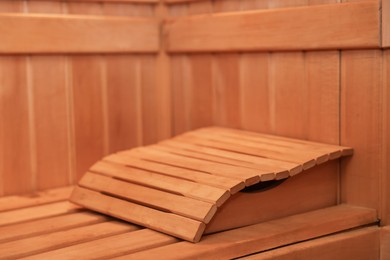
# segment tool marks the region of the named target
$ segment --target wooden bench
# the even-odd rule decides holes
[[[376,210],[345,205],[337,205],[335,189],[338,158],[353,154],[350,148],[215,127],[196,130],[156,144],[113,154],[94,164],[76,187],[65,187],[30,195],[5,197],[0,199],[0,259],[24,258],[29,259],[97,259],[103,258],[132,259],[178,259],[201,258],[211,259],[243,257],[253,259],[268,259],[278,257],[304,256],[308,259],[315,254],[327,251],[326,256],[352,258],[379,255],[379,230]],[[360,247],[358,251],[344,250],[341,244]],[[330,247],[334,252],[328,253]]]
[[[363,242],[357,245],[363,247],[361,251],[348,250],[342,255],[357,259],[372,259],[375,247],[371,246],[377,241],[369,239],[378,231],[376,214],[375,210],[344,205],[340,205],[278,219],[214,234],[204,236],[198,244],[185,241],[142,227],[117,220],[79,207],[67,201],[72,187],[66,187],[33,195],[5,197],[0,199],[0,259],[7,259],[23,258],[28,259],[98,259],[102,258],[145,259],[186,259],[199,257],[203,259],[230,258],[239,257],[302,241],[311,240],[304,243],[314,243],[315,247],[319,247],[324,243],[311,239],[359,227],[358,231],[344,232],[338,235],[321,238],[336,241],[343,239],[354,243],[357,235]],[[335,257],[341,251],[334,251]],[[364,255],[357,255],[364,250]],[[329,250],[328,257],[333,252]],[[356,256],[368,258],[355,258]],[[271,253],[267,252],[266,257]]]

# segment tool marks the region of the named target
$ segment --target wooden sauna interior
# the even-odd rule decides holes
[[[53,189],[57,190],[76,184],[91,165],[105,156],[123,150],[155,143],[201,127],[220,126],[354,148],[354,156],[332,163],[332,185],[326,192],[333,195],[335,204],[346,204],[375,210],[380,226],[360,230],[359,241],[349,236],[338,238],[327,237],[316,252],[335,250],[340,258],[344,251],[335,245],[335,241],[346,247],[365,248],[360,259],[390,259],[390,71],[390,0],[91,0],[0,0],[0,230],[18,207],[18,200]],[[261,259],[290,259],[295,256],[310,260],[312,256],[297,243],[277,252],[267,251]]]

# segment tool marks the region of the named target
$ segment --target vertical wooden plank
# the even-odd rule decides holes
[[[297,138],[306,139],[307,137],[306,125],[308,113],[308,90],[305,75],[305,55],[301,52],[291,52],[287,53],[274,53],[271,55],[270,74],[270,94],[271,110],[271,128],[273,133],[280,135]]]
[[[28,110],[29,106],[27,91],[27,68],[24,56],[0,56],[0,117],[2,122],[0,126],[0,195],[7,195],[32,191],[34,187],[32,176],[31,146],[30,119]],[[0,12],[23,12],[23,6],[21,1],[0,1]]]
[[[381,1],[382,5],[382,47],[387,48],[389,48],[390,46],[390,1],[386,0],[383,0]]]
[[[269,8],[283,8],[292,7],[305,6],[308,4],[307,0],[269,0],[268,5]]]
[[[382,196],[383,200],[382,205],[383,209],[383,213],[381,218],[384,225],[390,225],[390,177],[389,173],[390,167],[390,138],[389,140],[390,132],[390,70],[390,50],[384,50],[383,53],[383,110],[384,108],[383,119],[384,128],[383,135],[383,141],[385,145],[384,150],[384,166],[382,184]],[[389,246],[389,252],[390,250],[390,244]]]
[[[75,178],[76,182],[94,162],[102,157],[108,151],[107,120],[105,107],[106,97],[106,76],[105,63],[101,55],[76,55],[71,57],[70,61],[72,80],[73,108],[74,118],[75,152],[76,156],[75,163],[76,167]],[[97,3],[67,2],[67,9],[69,14],[97,15],[102,14],[102,3]]]
[[[62,4],[61,2],[53,1],[36,0],[32,1],[26,1],[27,7],[29,13],[62,13]]]
[[[380,260],[385,260],[390,259],[390,226],[385,226],[387,227],[381,228],[381,232],[380,249]]]
[[[107,98],[108,120],[109,144],[109,153],[131,148],[142,144],[142,124],[141,97],[140,74],[140,66],[139,57],[132,55],[111,55],[106,56],[107,68]]]
[[[80,178],[93,163],[104,155],[103,125],[102,90],[102,83],[99,75],[103,72],[100,64],[100,60],[98,56],[92,56],[81,55],[72,57],[72,76],[73,80],[72,84],[73,88],[75,140],[76,152],[76,179]]]
[[[214,123],[217,125],[238,128],[241,126],[240,113],[239,68],[239,59],[240,57],[238,53],[216,54],[213,66],[214,82]],[[214,12],[217,13],[232,11],[240,9],[240,1],[231,0],[223,1],[219,0],[214,2]]]
[[[66,86],[66,62],[64,56],[54,56],[33,56],[27,61],[30,67],[33,98],[33,104],[35,133],[36,163],[36,181],[38,190],[67,185],[69,184],[71,177],[69,142],[69,136],[67,132],[69,128],[69,114],[67,101]],[[29,13],[62,13],[62,2],[34,1],[29,1],[27,7]]]
[[[211,54],[204,53],[206,54],[197,54],[188,56],[191,76],[190,104],[191,126],[192,129],[213,125],[213,85],[212,64],[213,58]],[[207,1],[189,3],[188,11],[189,15],[203,14],[212,13],[213,7],[211,2]]]
[[[0,2],[0,12],[22,12],[23,10],[23,1],[21,0],[3,0],[1,1]]]
[[[165,43],[162,36],[161,39],[161,43],[159,51],[156,57],[155,56],[156,62],[156,88],[158,97],[158,110],[157,110],[159,122],[158,131],[158,140],[166,139],[172,136],[172,95],[170,65],[170,57],[165,51]],[[163,24],[168,14],[168,10],[164,3],[160,1],[157,6],[155,10],[155,15],[159,20],[160,23]]]
[[[327,51],[323,52],[306,52],[306,73],[308,96],[308,119],[305,123],[307,128],[307,139],[315,141],[334,144],[339,144],[339,131],[340,133],[339,119],[340,115],[339,110],[340,107],[339,98],[340,93],[339,88],[339,51]]]
[[[383,161],[382,157],[383,145],[381,125],[382,113],[381,105],[382,101],[381,76],[381,50],[364,50],[360,51],[342,51],[341,82],[341,145],[354,147],[354,152],[353,159],[349,160],[343,160],[341,170],[342,177],[341,188],[342,201],[348,203],[366,207],[374,208],[379,210],[379,201],[380,197],[379,184],[379,179],[382,175],[383,167]]]
[[[65,69],[64,59],[57,56],[35,56],[31,58],[33,95],[34,105],[34,119],[36,146],[36,154],[37,188],[42,189],[68,185],[70,171],[69,166],[68,123],[69,114],[67,109]]]
[[[327,4],[336,3],[340,2],[340,0],[308,0],[308,5],[316,5]]]
[[[241,10],[252,10],[263,9],[267,9],[268,7],[268,0],[247,0],[245,1],[241,1]]]
[[[307,119],[308,95],[305,73],[305,54],[301,52],[292,52],[284,53],[280,52],[278,53],[272,53],[270,57],[270,67],[269,71],[270,85],[269,95],[270,103],[270,119],[271,131],[275,134],[298,138],[307,138],[307,133],[305,129],[305,123]],[[268,8],[282,8],[305,5],[307,4],[306,0],[268,0]]]
[[[269,83],[269,77],[268,79],[269,71],[269,53],[242,53],[240,59],[240,87],[241,97],[240,104],[240,114],[242,128],[246,130],[264,132],[270,132],[270,120]],[[268,8],[268,1],[260,0],[253,0],[249,1],[241,1],[241,10],[247,10],[264,9]]]
[[[158,106],[159,99],[158,92],[157,88],[159,87],[156,81],[156,59],[154,55],[145,55],[141,61],[141,77],[142,95],[142,114],[143,144],[145,145],[154,143],[159,140],[158,130],[160,121],[162,119],[158,117],[159,111],[158,113],[159,105]]]
[[[249,53],[247,54],[242,54],[240,64],[240,86],[241,98],[240,102],[241,124],[242,128],[251,131],[270,132],[270,117],[268,74],[268,65],[269,53]]]
[[[107,80],[106,87],[107,96],[108,138],[108,152],[111,153],[121,150],[128,149],[142,144],[142,120],[141,97],[141,79],[140,60],[142,56],[138,55],[124,54],[119,55],[105,55]],[[138,15],[137,5],[125,3],[124,4],[114,3],[104,3],[104,14],[117,16],[124,15],[129,15],[134,16]]]
[[[28,108],[27,86],[25,58],[14,56],[0,56],[0,117],[2,122],[0,126],[0,172],[2,176],[1,185],[1,194],[6,195],[32,191],[33,187],[30,151],[29,117]]]
[[[215,99],[214,102],[215,106],[214,111],[215,112],[214,116],[215,124],[217,125],[236,128],[240,128],[240,102],[239,79],[239,54],[235,53],[230,54],[219,54],[215,56],[214,69],[213,67],[214,79],[214,88],[215,92],[214,95]]]
[[[103,11],[105,15],[122,16],[137,16],[136,7],[136,5],[131,3],[121,3],[103,2]]]
[[[173,101],[172,99],[173,129],[173,134],[175,135],[180,134],[191,129],[190,120],[190,109],[191,99],[190,95],[191,87],[191,73],[190,69],[189,58],[184,54],[179,54],[170,56],[170,65],[171,69],[170,73],[171,77],[172,93]],[[174,17],[183,16],[188,14],[188,7],[184,3],[179,5],[174,5],[169,8],[169,12],[170,16]]]

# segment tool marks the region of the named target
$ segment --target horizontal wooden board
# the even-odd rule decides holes
[[[81,208],[67,201],[63,201],[61,202],[57,202],[49,204],[45,204],[36,206],[9,211],[1,213],[0,218],[0,226],[13,224],[29,220],[44,218],[68,213],[76,211]]]
[[[162,163],[164,163],[176,166],[195,170],[209,173],[213,175],[242,180],[246,183],[247,186],[255,184],[260,181],[259,173],[255,170],[246,168],[239,167],[202,160],[172,154],[152,149],[143,149],[139,148],[129,152],[129,155],[137,157],[140,156],[141,158]]]
[[[176,194],[180,194],[187,197],[213,203],[220,207],[229,197],[231,195],[227,189],[222,189],[190,181],[184,179],[180,179],[153,172],[142,170],[104,161],[100,161],[91,167],[90,171],[91,171],[110,176],[120,179],[143,185],[143,186],[155,188]]]
[[[94,224],[66,230],[51,233],[29,238],[22,239],[1,244],[0,245],[0,255],[6,259],[9,258],[19,258],[30,255],[53,250],[78,243],[81,243],[93,240],[123,233],[139,229],[137,226],[122,222],[113,221]]]
[[[227,178],[226,177],[213,175],[202,172],[177,167],[138,159],[122,153],[117,153],[104,158],[105,161],[113,162],[137,168],[141,169],[155,172],[183,179],[224,189],[228,189],[232,195],[245,187],[245,183],[242,181],[237,179]]]
[[[103,215],[86,211],[84,212],[79,212],[62,215],[51,217],[35,220],[31,220],[24,222],[0,227],[0,243],[12,241],[26,238],[63,230],[67,230],[72,228],[104,222],[112,218]]]
[[[157,210],[116,198],[105,195],[100,193],[79,187],[72,193],[71,201],[83,206],[86,206],[90,209],[106,214],[137,224],[165,233],[190,241],[199,241],[202,234],[205,228],[205,224],[201,222],[187,218],[167,212]]]
[[[229,259],[296,242],[356,227],[373,223],[377,220],[375,210],[344,205],[332,207],[279,219],[274,220],[267,222],[206,236],[199,243],[195,244],[187,242],[181,242],[166,246],[126,256],[132,259],[156,259],[162,256],[169,256],[169,259]]]
[[[144,53],[157,52],[159,48],[159,25],[157,20],[153,19],[113,17],[71,15],[64,15],[18,14],[4,13],[0,15],[0,35],[2,35],[0,43],[0,53],[107,53],[142,52]]]
[[[47,190],[23,195],[8,196],[6,197],[0,198],[0,212],[5,211],[16,209],[20,209],[22,208],[35,206],[41,204],[47,204],[55,202],[67,200],[69,197],[74,187],[72,186],[68,186],[66,187],[62,187],[60,188]]]
[[[273,168],[276,171],[281,171],[288,170],[291,175],[295,175],[299,173],[303,170],[302,166],[296,163],[292,163],[288,162],[274,160],[266,158],[253,156],[245,154],[238,153],[225,150],[221,150],[209,147],[200,146],[186,142],[181,142],[177,140],[173,139],[171,140],[165,141],[158,143],[161,145],[178,149],[183,149],[209,155],[217,156],[223,158],[238,160],[243,162],[250,163],[263,167]]]
[[[79,185],[96,191],[103,192],[124,198],[150,207],[169,211],[173,213],[206,223],[208,223],[216,211],[216,206],[213,204],[171,193],[123,181],[109,177],[93,173],[86,173],[79,183]],[[191,204],[191,208],[187,206]]]
[[[218,51],[272,51],[299,50],[372,48],[380,46],[379,32],[380,28],[379,13],[379,5],[377,1],[337,4],[268,10],[210,15],[205,15],[173,19],[167,23],[165,30],[167,37],[167,50],[171,52],[195,52]]]
[[[110,259],[117,256],[120,256],[135,252],[142,251],[178,242],[176,238],[147,229],[130,232],[122,234],[84,243],[78,244],[41,254],[35,255],[25,258],[30,260],[37,259],[35,260],[46,259],[60,259],[64,260],[67,259],[71,260],[76,259]]]
[[[279,260],[302,259],[314,259],[318,260],[339,259],[352,259],[356,260],[379,259],[379,228],[374,226],[375,227],[370,227],[342,233],[308,241],[257,254],[241,258],[239,259],[252,260]]]

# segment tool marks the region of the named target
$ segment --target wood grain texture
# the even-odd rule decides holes
[[[303,52],[290,52],[288,53],[273,53],[272,58],[270,72],[270,86],[271,92],[269,97],[271,103],[271,129],[274,134],[297,138],[306,139],[306,129],[307,115],[308,104],[307,100],[308,90],[305,80],[305,57]]]
[[[381,202],[382,211],[381,218],[384,225],[390,225],[390,177],[387,173],[389,172],[390,166],[390,144],[389,140],[390,132],[390,73],[390,50],[384,50],[383,53],[383,125],[384,129],[383,133],[384,151],[384,170],[381,181],[382,185],[382,204]]]
[[[31,255],[54,250],[60,248],[79,243],[87,242],[93,240],[129,232],[138,229],[136,226],[125,223],[111,221],[113,222],[106,222],[88,225],[55,232],[34,237],[21,239],[0,244],[0,252],[2,257],[10,259],[20,258]]]
[[[41,204],[46,204],[60,201],[64,201],[68,199],[74,187],[72,186],[66,186],[68,187],[63,187],[55,189],[45,190],[43,191],[19,195],[9,196],[4,197],[0,198],[0,212],[29,207],[35,206]]]
[[[308,259],[316,259],[320,260],[333,259],[341,259],[372,260],[379,259],[379,227],[369,227],[349,232],[345,232],[335,235],[331,235],[285,247],[241,258],[239,259],[248,260],[271,260]]]
[[[8,242],[41,235],[64,230],[68,230],[77,227],[100,223],[109,220],[109,218],[95,213],[87,212],[77,212],[73,213],[29,221],[0,227],[0,243]]]
[[[136,224],[141,224],[148,228],[184,239],[190,241],[196,242],[199,241],[205,227],[204,223],[167,212],[154,209],[128,201],[121,199],[105,195],[101,193],[79,187],[72,194],[71,200],[82,206],[86,206],[93,210],[104,214],[108,214],[117,218]],[[148,219],[147,223],[145,223],[145,219]]]
[[[69,127],[68,123],[69,113],[66,95],[65,61],[63,57],[55,56],[35,56],[30,59],[31,65],[31,78],[33,90],[33,107],[34,117],[36,158],[37,186],[38,190],[68,185],[71,178],[71,171],[69,167],[69,137],[67,131]]]
[[[104,128],[103,124],[102,93],[102,82],[99,76],[102,72],[102,69],[99,57],[95,56],[76,56],[72,58],[72,77],[74,116],[76,160],[76,179],[78,180],[87,169],[98,159],[104,155],[104,147],[103,134]]]
[[[380,254],[381,256],[380,260],[385,260],[390,258],[390,226],[387,226],[381,229],[380,250]]]
[[[145,229],[137,231],[129,232],[122,234],[88,242],[67,247],[41,254],[31,256],[25,259],[31,260],[36,259],[69,259],[82,258],[86,259],[89,258],[104,259],[118,257],[136,252],[176,243],[178,239],[150,230]]]
[[[248,13],[225,14],[209,16],[192,17],[181,19],[175,19],[169,22],[165,28],[167,35],[167,50],[173,52],[229,51],[280,50],[300,50],[354,48],[362,48],[379,47],[379,7],[377,2],[364,2],[360,3],[352,3],[303,7],[288,9],[278,9],[266,11],[256,11]],[[361,28],[357,31],[350,28]],[[316,26],[306,26],[312,24]]]
[[[39,204],[36,206],[18,209],[1,213],[0,220],[0,226],[5,226],[19,223],[32,220],[40,219],[48,217],[56,216],[74,212],[81,208],[67,201],[59,201],[61,202],[56,202],[48,204]]]
[[[390,46],[390,5],[389,1],[382,1],[382,48],[389,48]]]
[[[140,57],[127,55],[105,56],[107,73],[107,106],[109,145],[108,150],[110,153],[131,148],[142,144],[142,120],[141,97],[141,80]]]
[[[88,53],[111,52],[155,52],[159,49],[158,30],[158,25],[157,21],[153,19],[131,18],[124,18],[80,16],[59,15],[7,14],[1,14],[0,19],[1,23],[0,32],[3,36],[0,45],[0,53]],[[110,36],[108,37],[101,37],[104,35]]]
[[[229,259],[257,252],[287,244],[304,240],[367,224],[372,223],[376,221],[376,214],[374,210],[341,205],[279,219],[242,228],[224,232],[217,233],[203,238],[201,242],[195,244],[187,242],[180,242],[175,244],[154,249],[127,256],[133,259],[146,259],[157,258],[162,255],[166,255],[173,259],[187,259],[191,258],[214,259]]]
[[[243,193],[241,192],[234,195],[223,205],[218,210],[214,217],[206,227],[205,234],[214,233],[223,230],[227,230],[250,225],[301,213],[336,205],[337,199],[337,173],[334,169],[337,165],[336,161],[307,171],[287,180],[279,186],[265,192]],[[237,217],[237,212],[240,212],[240,217]],[[288,206],[293,204],[294,207]]]
[[[266,53],[246,53],[241,55],[240,64],[240,83],[239,83],[241,95],[240,96],[240,108],[241,128],[247,130],[252,131],[267,132],[271,132],[270,107],[271,102],[270,98],[269,81],[269,64],[270,54]]]
[[[0,82],[1,86],[0,95],[0,117],[2,121],[0,128],[0,172],[2,176],[1,186],[2,186],[0,194],[6,194],[25,193],[34,190],[34,180],[33,171],[31,163],[31,138],[29,126],[29,108],[27,90],[27,77],[25,57],[0,56]]]
[[[380,201],[380,193],[379,191],[380,179],[383,174],[383,154],[384,145],[382,135],[382,98],[381,59],[382,55],[380,50],[371,50],[367,51],[345,51],[342,53],[341,76],[341,145],[352,145],[355,149],[354,160],[346,160],[342,162],[341,173],[341,189],[342,201],[348,203],[379,209]]]

